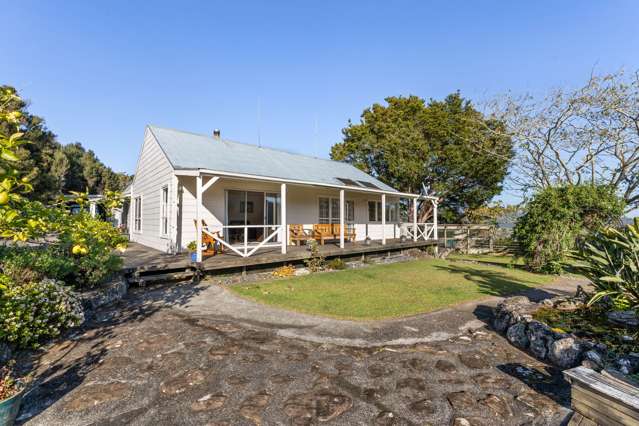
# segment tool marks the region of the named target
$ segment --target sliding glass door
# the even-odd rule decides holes
[[[280,225],[280,195],[276,193],[228,190],[226,193],[226,218],[227,226],[232,226],[228,230],[228,237],[231,244],[244,242],[244,234],[246,229],[248,242],[260,242],[272,232],[273,228],[264,225]],[[273,239],[270,241],[277,241],[277,239]],[[243,227],[248,225],[248,229]]]

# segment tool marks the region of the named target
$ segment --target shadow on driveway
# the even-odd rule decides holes
[[[151,289],[132,289],[125,299],[113,305],[101,308],[81,327],[72,331],[36,352],[24,353],[18,358],[18,367],[24,374],[35,372],[34,380],[30,391],[26,394],[18,420],[19,425],[36,416],[81,384],[89,373],[100,365],[108,354],[113,341],[117,336],[114,332],[120,325],[141,323],[145,319],[162,309],[168,307],[185,305],[205,288],[190,283],[172,284]],[[74,349],[81,345],[85,347],[90,343],[90,349],[78,357],[73,354]],[[45,354],[47,359],[43,362]]]

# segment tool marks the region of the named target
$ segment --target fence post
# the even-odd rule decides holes
[[[470,254],[470,226],[467,226],[467,247],[466,254]]]

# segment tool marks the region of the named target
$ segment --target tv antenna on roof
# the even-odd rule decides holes
[[[257,104],[257,143],[258,147],[261,147],[261,99],[258,95]]]

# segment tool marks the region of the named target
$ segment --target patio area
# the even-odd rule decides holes
[[[132,242],[126,252],[122,254],[123,260],[123,272],[128,273],[141,273],[183,270],[190,268],[196,268],[203,272],[220,272],[238,270],[249,267],[257,268],[264,267],[274,267],[282,264],[301,262],[310,256],[308,246],[288,246],[285,254],[281,253],[280,247],[270,247],[262,248],[251,257],[242,257],[228,250],[223,254],[204,258],[200,264],[192,262],[189,253],[169,254]],[[338,244],[328,243],[318,247],[323,257],[349,257],[361,255],[383,255],[413,248],[424,248],[437,245],[435,240],[401,241],[397,239],[388,239],[385,245],[378,241],[371,241],[369,245],[362,242],[344,242],[344,248],[340,248]]]

